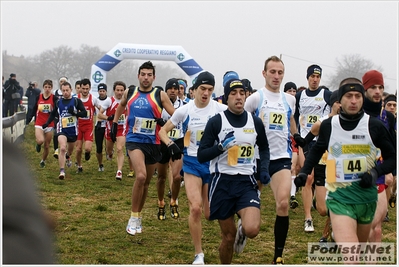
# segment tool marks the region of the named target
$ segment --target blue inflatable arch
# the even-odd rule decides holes
[[[91,71],[91,94],[98,95],[97,87],[99,83],[106,83],[106,77],[107,73],[124,59],[156,60],[165,61],[174,61],[192,80],[203,70],[189,54],[180,46],[151,45],[139,44],[133,44],[119,43],[92,66]]]

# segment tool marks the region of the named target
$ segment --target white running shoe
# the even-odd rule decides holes
[[[307,232],[314,232],[314,230],[313,221],[311,219],[307,219],[306,221],[305,219],[304,226],[304,231]]]
[[[195,265],[204,265],[204,253],[198,253],[200,254],[196,254],[194,260],[192,264]]]
[[[136,233],[137,226],[139,221],[139,218],[130,217],[129,222],[128,220],[128,224],[126,228],[126,232],[131,235],[135,235]]]
[[[118,180],[122,180],[122,172],[121,171],[117,171],[116,175],[116,179]]]
[[[240,218],[237,223],[237,229],[236,236],[234,244],[234,251],[238,254],[240,254],[243,250],[246,244],[247,238],[243,233],[242,230],[242,223]]]
[[[140,217],[139,216],[138,221],[136,225],[136,233],[140,233],[138,234],[142,233],[142,218]]]

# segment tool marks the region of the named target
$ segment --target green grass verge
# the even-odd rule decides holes
[[[21,146],[28,160],[32,173],[37,179],[39,191],[43,206],[51,215],[55,223],[56,251],[59,264],[191,264],[194,257],[194,250],[188,228],[188,206],[185,188],[181,188],[179,199],[180,218],[176,220],[171,218],[168,212],[166,221],[157,221],[157,210],[156,177],[152,179],[143,212],[143,233],[132,236],[128,235],[125,230],[130,214],[132,186],[135,178],[127,178],[128,166],[127,158],[125,158],[122,181],[115,181],[116,164],[115,159],[108,161],[104,160],[105,172],[99,172],[95,155],[95,144],[89,161],[83,161],[83,174],[77,174],[74,166],[66,169],[66,178],[62,181],[58,179],[59,170],[58,162],[52,155],[53,151],[52,144],[45,168],[39,166],[41,154],[36,152],[33,122],[26,127],[25,139]],[[232,264],[271,264],[274,251],[274,237],[275,205],[270,186],[262,189],[261,202],[262,221],[260,233],[256,238],[249,240],[242,254],[233,256]],[[303,224],[304,218],[301,196],[298,192],[299,208],[290,211],[290,226],[283,257],[286,264],[307,264],[307,242],[317,242],[321,236],[325,221],[316,211],[312,210],[315,232],[308,234],[304,232]],[[218,221],[208,221],[202,218],[203,232],[202,241],[206,264],[220,264],[218,249],[221,239]],[[396,209],[389,208],[390,221],[383,223],[383,242],[396,242],[397,233],[396,222]],[[75,154],[71,160],[75,161]],[[167,195],[164,200],[168,202]]]

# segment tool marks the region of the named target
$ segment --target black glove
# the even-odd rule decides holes
[[[298,173],[295,179],[294,178],[294,183],[297,188],[304,186],[305,186],[307,178],[308,175],[304,173]]]
[[[293,136],[293,137],[296,143],[297,147],[299,146],[303,148],[306,144],[306,143],[305,139],[300,136],[300,134],[296,133]]]
[[[76,115],[75,108],[74,106],[70,106],[69,108],[68,106],[68,112],[73,115]]]
[[[168,147],[169,155],[170,153],[172,161],[174,161],[180,159],[181,159],[182,152],[176,143],[172,142]]]
[[[269,184],[271,180],[270,176],[268,172],[261,172],[260,175],[260,180],[263,185],[267,185]]]
[[[113,115],[107,117],[108,122],[109,121],[113,121],[114,117],[114,113]]]
[[[42,130],[43,129],[47,128],[49,124],[48,123],[44,123],[42,126]]]
[[[363,175],[361,178],[359,185],[363,188],[369,188],[375,185],[376,185],[376,181],[378,177],[378,175],[377,171],[373,168],[371,170],[363,174]]]
[[[156,123],[162,127],[165,125],[166,121],[165,121],[161,118],[155,118]]]
[[[114,122],[111,127],[110,136],[111,140],[114,142],[116,142],[117,131],[118,129],[118,124]]]

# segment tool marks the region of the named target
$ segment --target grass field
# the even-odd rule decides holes
[[[37,178],[39,191],[44,208],[50,213],[55,223],[56,249],[58,264],[191,264],[194,257],[194,250],[188,228],[188,206],[185,188],[181,188],[179,203],[180,218],[176,220],[171,218],[168,212],[166,221],[159,221],[156,216],[157,210],[156,177],[154,176],[151,182],[147,199],[143,211],[143,233],[132,236],[128,235],[125,230],[130,215],[131,193],[134,178],[127,178],[128,164],[126,157],[123,172],[123,181],[115,180],[116,164],[115,159],[107,162],[104,157],[105,172],[99,172],[95,155],[95,144],[89,161],[83,161],[83,173],[77,175],[76,167],[66,168],[66,180],[58,180],[59,169],[58,162],[52,155],[53,151],[51,146],[45,169],[38,166],[42,155],[35,151],[34,127],[32,123],[26,127],[25,139],[21,146],[26,155],[33,175]],[[269,264],[273,261],[274,247],[274,236],[275,206],[270,186],[262,189],[261,202],[262,221],[260,233],[257,237],[248,241],[243,253],[239,255],[234,255],[232,264]],[[290,210],[290,226],[283,257],[286,264],[307,264],[307,242],[317,242],[321,236],[325,221],[316,211],[312,210],[315,229],[315,233],[305,233],[303,228],[304,216],[300,193],[296,194],[300,205],[296,210]],[[218,248],[221,240],[218,222],[202,219],[203,235],[202,240],[206,264],[219,264]],[[389,208],[390,221],[383,224],[383,242],[396,242],[397,233],[396,222],[396,209]],[[165,196],[167,206],[169,199]],[[75,161],[75,154],[71,160]]]

